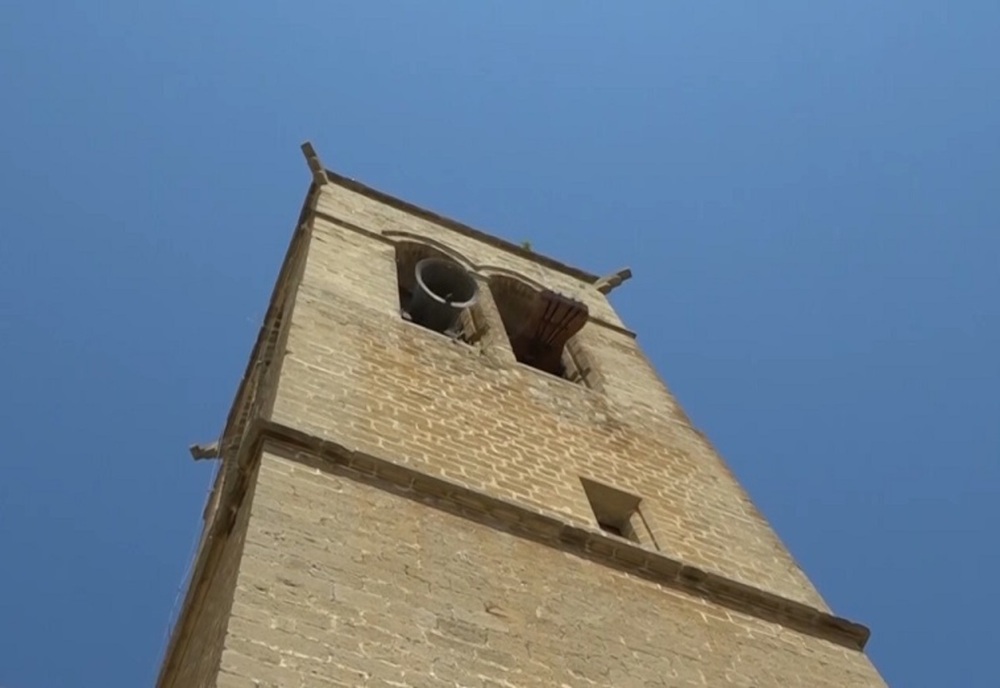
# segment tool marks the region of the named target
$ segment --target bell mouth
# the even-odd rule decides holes
[[[438,258],[427,258],[418,262],[415,268],[415,274],[419,287],[429,298],[455,309],[462,309],[472,306],[478,299],[478,286],[476,282],[463,267],[451,261]]]

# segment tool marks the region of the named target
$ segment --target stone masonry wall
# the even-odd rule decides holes
[[[317,206],[324,215],[314,220],[306,265],[295,303],[272,416],[276,422],[581,523],[595,522],[580,480],[585,477],[637,495],[657,544],[663,551],[690,564],[825,610],[824,602],[708,443],[691,426],[679,405],[655,373],[602,294],[576,278],[332,184],[322,187]],[[504,337],[490,337],[491,346],[471,348],[406,322],[399,317],[393,245],[384,234],[400,231],[423,236],[452,248],[486,273],[491,267],[511,271],[586,302],[595,318],[577,335],[601,388],[593,390],[515,363]]]
[[[184,627],[173,630],[177,636],[173,650],[167,658],[170,664],[158,684],[162,688],[209,688],[215,685],[231,610],[237,578],[241,568],[244,544],[251,508],[252,491],[249,491],[239,509],[232,528],[205,579],[190,594],[192,599],[184,600],[188,613]]]
[[[392,491],[391,486],[363,483],[314,461],[310,466],[267,453],[262,456],[218,684],[219,688],[452,687],[484,688],[680,686],[762,688],[877,688],[885,685],[862,653],[710,604],[563,551],[539,544],[429,506]]]

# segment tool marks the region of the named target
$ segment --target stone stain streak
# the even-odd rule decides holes
[[[344,686],[443,687],[613,686],[874,687],[885,685],[862,650],[867,630],[835,617],[703,435],[696,430],[589,275],[522,251],[328,173],[311,188],[302,217],[300,265],[284,272],[275,296],[283,303],[268,374],[250,411],[253,428],[228,445],[201,552],[158,685],[296,688]],[[444,246],[467,259],[485,290],[491,270],[519,276],[587,304],[591,318],[573,340],[590,371],[584,384],[571,382],[516,363],[488,291],[480,311],[487,334],[470,346],[404,321],[399,314],[394,235]],[[581,477],[639,496],[652,542],[636,544],[599,531]],[[324,459],[327,446],[357,458]]]

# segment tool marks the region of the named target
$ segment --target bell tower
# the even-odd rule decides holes
[[[496,238],[328,171],[305,144],[312,180],[265,318],[217,448],[192,452],[221,461],[191,579],[159,676],[160,688],[330,688],[334,686],[445,687],[705,686],[844,688],[885,686],[864,652],[868,629],[833,614],[705,438],[692,424],[605,297],[629,272],[601,278]]]

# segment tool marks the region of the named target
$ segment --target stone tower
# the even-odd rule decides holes
[[[158,678],[161,688],[469,687],[704,686],[843,688],[886,685],[863,652],[868,629],[833,615],[712,447],[685,416],[605,297],[628,273],[601,279],[329,172],[305,144],[313,178],[263,324],[218,446],[192,453],[217,455],[222,464],[209,502],[193,575]],[[468,308],[443,306],[448,323],[421,314],[420,293],[467,289],[472,284],[479,295]],[[414,278],[420,262],[424,285]]]

